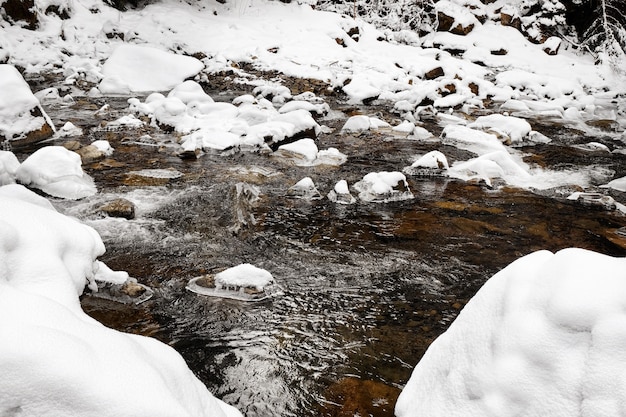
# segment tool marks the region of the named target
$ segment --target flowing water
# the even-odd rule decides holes
[[[288,196],[288,188],[307,175],[312,178],[323,196],[342,178],[353,184],[371,171],[402,170],[417,155],[439,148],[453,160],[467,158],[462,151],[431,143],[392,138],[388,134],[342,135],[335,133],[321,135],[318,148],[336,147],[350,158],[341,166],[300,167],[269,153],[239,152],[224,155],[207,154],[193,160],[179,159],[171,136],[151,129],[110,131],[99,127],[101,119],[111,120],[125,114],[125,98],[79,99],[76,104],[46,107],[58,127],[68,120],[84,129],[83,145],[95,139],[108,139],[116,151],[111,158],[84,166],[100,188],[96,196],[77,202],[55,201],[58,210],[77,217],[99,230],[108,250],[101,259],[115,270],[124,270],[155,291],[151,300],[139,305],[128,305],[89,296],[82,297],[83,309],[112,328],[159,338],[179,351],[195,373],[215,395],[238,408],[247,416],[390,416],[399,391],[430,343],[444,331],[486,279],[515,259],[535,250],[578,246],[613,255],[626,255],[626,240],[614,231],[626,225],[626,219],[617,213],[571,203],[556,192],[537,194],[513,188],[494,189],[440,177],[408,178],[413,200],[381,204],[360,202],[346,207],[323,199],[309,201]],[[189,278],[247,262],[270,271],[283,288],[285,294],[269,301],[250,303],[200,296],[185,290]],[[570,145],[589,141],[577,131],[561,126],[537,123],[556,143],[533,148],[534,159],[553,169],[576,168],[601,177],[607,168],[619,176],[626,175],[624,155],[577,150]],[[135,202],[137,213],[135,220],[113,219],[99,214],[97,207],[119,196]],[[352,108],[335,103],[335,118],[319,121],[332,127],[341,126],[351,111],[384,112],[384,107]],[[135,176],[131,171],[172,168],[184,174],[179,179],[162,171],[162,178]],[[108,113],[97,117],[94,111],[109,103]],[[442,128],[433,122],[426,126],[437,134]]]

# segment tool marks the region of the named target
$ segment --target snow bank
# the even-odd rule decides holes
[[[4,140],[33,142],[45,139],[54,133],[54,125],[40,105],[39,101],[31,91],[29,86],[14,66],[0,63],[0,142]]]
[[[553,254],[547,251],[535,252],[516,261],[490,279],[466,306],[447,331],[433,343],[417,366],[397,402],[396,413],[397,417],[459,415],[471,417],[499,416],[616,416],[622,414],[625,401],[626,361],[623,352],[626,347],[626,319],[624,303],[626,296],[626,260],[579,249],[566,249]]]
[[[95,230],[55,211],[47,200],[17,185],[0,186],[0,314],[0,327],[3,336],[0,340],[0,415],[112,417],[144,415],[159,416],[241,416],[235,409],[214,398],[188,368],[180,355],[167,345],[146,337],[122,333],[105,327],[88,316],[81,310],[78,297],[88,282],[93,281],[99,266],[98,256],[105,252],[104,245]]]
[[[151,47],[127,44],[122,44],[115,49],[102,68],[103,78],[98,87],[103,94],[123,94],[131,92],[147,92],[169,90],[186,79],[199,73],[205,66],[195,58],[171,53]]]

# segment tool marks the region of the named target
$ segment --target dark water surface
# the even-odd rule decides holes
[[[626,241],[614,231],[626,225],[626,219],[618,214],[569,202],[557,191],[538,194],[511,188],[494,189],[445,178],[408,178],[414,200],[382,204],[360,202],[346,207],[325,199],[308,201],[287,196],[287,189],[305,176],[311,176],[323,196],[342,178],[353,184],[371,171],[401,170],[424,152],[439,148],[452,160],[468,158],[463,152],[437,144],[390,138],[389,133],[355,136],[332,133],[319,137],[319,149],[335,146],[349,158],[343,166],[298,167],[285,160],[266,153],[207,154],[194,161],[178,158],[171,136],[151,129],[111,131],[98,127],[102,119],[111,120],[124,114],[125,98],[78,100],[77,105],[46,108],[59,127],[68,119],[85,129],[84,145],[95,139],[108,139],[116,151],[110,159],[85,166],[85,170],[96,179],[100,194],[81,202],[56,202],[60,210],[80,218],[100,231],[108,251],[101,259],[114,269],[126,271],[156,292],[151,300],[136,307],[86,296],[82,299],[84,310],[112,328],[153,336],[171,345],[182,354],[191,368],[216,396],[237,407],[247,416],[392,416],[395,399],[429,344],[448,327],[465,304],[491,275],[521,256],[540,249],[556,250],[574,245],[617,256],[626,256]],[[285,290],[283,296],[258,304],[199,296],[185,290],[185,283],[192,277],[247,262],[270,271]],[[556,140],[551,144],[528,149],[534,159],[553,169],[603,167],[614,170],[616,177],[626,175],[624,155],[572,150],[571,142],[602,141],[618,146],[608,137],[584,138],[576,131],[558,126],[537,124]],[[137,204],[137,219],[128,221],[102,218],[95,207],[115,197],[126,197]],[[130,174],[131,170],[173,168],[184,174],[178,179],[138,179]],[[341,126],[352,108],[338,107],[346,113],[338,119],[319,121],[332,127]],[[112,106],[108,114],[96,117],[93,112],[106,102]],[[425,126],[436,133],[442,128],[431,122]],[[385,108],[355,109],[372,114]],[[624,204],[623,195],[613,195]]]

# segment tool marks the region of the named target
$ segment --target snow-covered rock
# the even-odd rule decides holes
[[[82,311],[78,298],[86,285],[94,280],[99,269],[102,277],[113,278],[97,259],[106,249],[95,230],[55,211],[47,200],[17,185],[0,186],[0,278],[0,326],[3,336],[0,340],[0,415],[51,416],[88,416],[117,417],[141,415],[162,416],[192,416],[231,417],[242,416],[238,411],[215,398],[188,368],[183,358],[172,348],[154,339],[115,331],[100,324]],[[127,275],[115,276],[119,281]]]
[[[292,197],[300,198],[306,200],[317,200],[322,198],[313,181],[310,177],[305,177],[289,188],[287,194]]]
[[[435,340],[414,370],[396,405],[397,417],[461,415],[471,417],[499,416],[608,416],[620,415],[626,396],[622,388],[626,382],[626,360],[622,353],[626,347],[626,316],[623,311],[626,294],[626,260],[579,249],[565,249],[554,254],[547,251],[535,252],[516,261],[492,277],[470,301],[445,333]]]
[[[76,152],[70,151],[61,146],[48,146],[39,149],[22,162],[16,173],[16,177],[19,182],[30,187],[36,188],[52,196],[72,200],[84,198],[95,194],[97,190],[92,178],[82,170],[81,157]]]
[[[376,117],[372,117],[364,115],[355,115],[357,116],[352,116],[347,120],[342,128],[342,132],[361,132],[366,131],[371,129],[390,128],[391,126],[386,122]]]
[[[13,145],[19,145],[37,142],[51,137],[55,131],[54,125],[47,115],[28,85],[22,76],[14,66],[6,64],[0,64],[0,143],[7,140]]]
[[[502,138],[504,143],[519,143],[529,136],[532,130],[531,126],[526,120],[516,117],[494,113],[490,115],[478,117],[475,121],[466,126],[470,128],[480,129],[496,135]]]
[[[356,202],[356,198],[353,196],[351,194],[346,180],[339,180],[335,185],[333,189],[329,192],[327,196],[330,201],[340,204],[352,204]]]
[[[442,152],[434,150],[418,158],[411,166],[405,168],[403,172],[408,175],[421,176],[437,176],[446,175],[446,171],[450,168],[446,157]]]
[[[373,172],[364,176],[362,180],[354,184],[354,189],[359,192],[359,197],[362,201],[369,202],[388,202],[406,200],[414,197],[408,186],[405,175],[400,172],[389,172],[383,171],[381,172]]]

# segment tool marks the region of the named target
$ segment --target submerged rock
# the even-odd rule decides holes
[[[127,219],[135,219],[135,204],[128,200],[123,198],[119,198],[109,202],[99,207],[98,211],[102,212],[111,217],[119,217]]]

